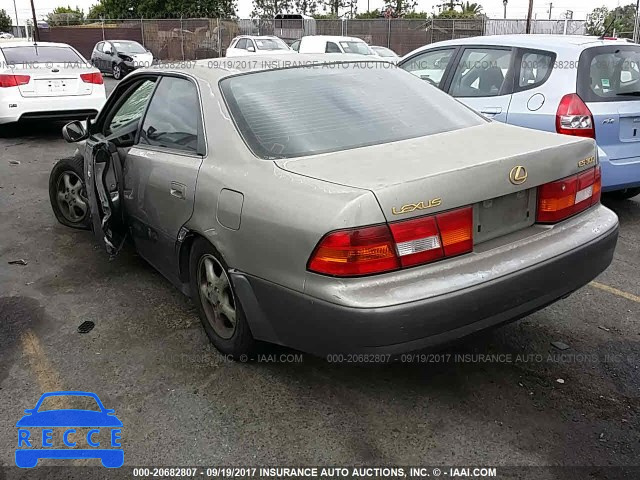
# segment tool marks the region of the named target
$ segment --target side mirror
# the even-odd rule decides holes
[[[247,50],[250,52],[255,52],[255,47],[251,46],[250,46],[246,48],[248,49]]]
[[[112,50],[108,49],[104,49],[104,53],[108,55],[112,55],[113,54]]]
[[[62,130],[63,137],[67,142],[72,143],[78,142],[87,139],[89,135],[87,131],[81,122],[76,120],[65,125]]]

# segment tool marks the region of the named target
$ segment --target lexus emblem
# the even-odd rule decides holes
[[[509,179],[512,184],[517,185],[521,185],[527,180],[528,174],[526,170],[523,166],[516,166],[511,169],[509,175]]]

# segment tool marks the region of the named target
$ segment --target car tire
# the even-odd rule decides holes
[[[616,200],[625,200],[630,199],[640,194],[640,187],[636,187],[634,188],[630,188],[609,192],[606,195]]]
[[[236,359],[247,360],[249,355],[255,350],[256,344],[249,327],[247,320],[228,273],[229,267],[216,249],[204,239],[195,239],[190,251],[189,268],[191,294],[204,328],[210,340],[219,351]]]
[[[114,63],[112,67],[112,74],[114,79],[118,80],[122,79],[124,75],[122,74],[124,73],[121,66],[118,64]]]
[[[49,193],[51,206],[58,221],[68,227],[87,230],[91,229],[91,217],[84,179],[84,161],[82,157],[75,156],[61,159],[54,165],[49,178]]]

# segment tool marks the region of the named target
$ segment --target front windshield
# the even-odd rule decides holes
[[[114,42],[113,44],[118,51],[124,53],[135,54],[146,53],[146,49],[136,42]]]
[[[369,47],[365,42],[351,41],[341,41],[340,43],[345,53],[349,53],[367,55],[372,55],[373,53]]]
[[[284,42],[278,39],[255,39],[256,47],[257,45],[258,50],[288,50],[289,48]]]

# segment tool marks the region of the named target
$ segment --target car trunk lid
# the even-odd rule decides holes
[[[90,95],[93,90],[93,84],[83,81],[80,76],[81,74],[92,73],[95,69],[90,69],[83,65],[79,64],[65,64],[58,63],[54,64],[41,65],[37,68],[33,67],[14,68],[15,75],[28,75],[30,78],[28,83],[19,86],[20,94],[24,97],[52,97],[67,96]]]
[[[475,243],[524,228],[535,221],[536,186],[572,175],[582,169],[578,163],[592,167],[595,162],[595,145],[592,140],[551,134],[492,122],[480,126],[381,145],[294,159],[284,159],[275,161],[282,168],[291,172],[343,185],[369,190],[374,193],[388,222],[431,214],[467,205],[474,205]]]

